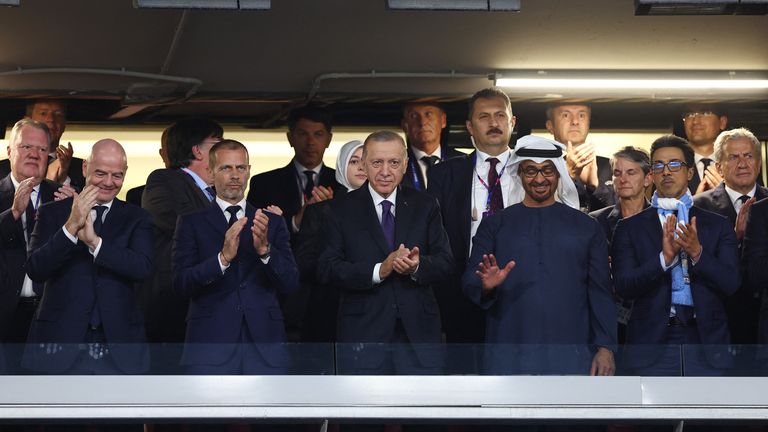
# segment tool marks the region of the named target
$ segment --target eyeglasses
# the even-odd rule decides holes
[[[651,165],[651,170],[653,174],[659,174],[663,173],[665,167],[667,167],[670,172],[678,172],[684,166],[688,167],[687,163],[678,160],[674,160],[667,163],[656,162]]]
[[[683,121],[691,121],[695,119],[702,118],[708,116],[718,116],[718,114],[714,112],[710,111],[703,111],[701,112],[693,112],[685,113],[683,116]]]
[[[538,176],[539,172],[545,177],[552,177],[556,175],[557,171],[556,167],[550,166],[546,166],[540,169],[531,166],[521,169],[522,174],[528,179],[532,179]]]

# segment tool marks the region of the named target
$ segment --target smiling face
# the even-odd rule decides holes
[[[583,105],[565,105],[552,108],[551,113],[551,119],[546,121],[546,127],[553,136],[556,141],[565,144],[570,141],[573,145],[578,145],[584,143],[589,132],[590,124],[590,107]]]
[[[346,174],[347,181],[354,189],[358,189],[368,179],[362,161],[362,155],[363,147],[359,146],[352,154],[347,165]]]
[[[511,134],[515,124],[515,118],[503,99],[496,97],[490,98],[478,98],[474,103],[470,119],[466,123],[467,129],[474,140],[474,143],[477,149],[489,155],[499,155],[508,148]]]
[[[685,156],[681,149],[674,147],[663,147],[658,149],[651,155],[652,167],[658,164],[666,165],[660,170],[652,168],[652,177],[657,190],[658,196],[664,198],[680,198],[688,189],[688,183],[693,175],[693,170],[683,164],[678,171],[672,172],[666,164],[673,162],[680,162],[685,164]]]
[[[544,207],[555,203],[555,195],[559,182],[559,173],[553,162],[548,160],[541,163],[537,163],[531,160],[525,160],[520,163],[518,170],[518,174],[521,179],[525,194],[523,202],[527,207]]]
[[[686,136],[691,146],[695,149],[712,145],[720,132],[726,128],[728,118],[706,110],[698,110],[700,111],[686,113],[684,116],[684,125]]]
[[[91,156],[83,162],[83,171],[86,181],[86,185],[93,185],[98,187],[97,203],[102,204],[112,201],[120,191],[122,187],[127,169],[127,162],[126,155],[122,147],[117,141],[107,139],[99,141],[93,146]]]
[[[400,183],[405,173],[407,160],[406,150],[402,142],[394,140],[384,141],[379,141],[369,140],[365,145],[364,168],[371,187],[380,195],[386,198],[395,190]]]

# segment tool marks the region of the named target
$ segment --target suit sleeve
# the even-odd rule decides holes
[[[170,239],[173,236],[178,216],[191,213],[199,209],[198,205],[194,201],[190,200],[188,194],[180,193],[176,185],[172,184],[167,171],[159,170],[150,174],[142,197],[142,207],[151,214],[155,227]]]
[[[269,239],[270,245],[270,257],[268,263],[264,265],[263,261],[254,254],[255,262],[251,265],[258,266],[260,265],[266,267],[266,273],[275,284],[278,291],[286,294],[294,292],[299,290],[299,276],[297,266],[290,245],[290,235],[283,219],[279,216],[269,214],[270,235]]]
[[[146,279],[151,275],[153,267],[152,263],[153,247],[153,228],[149,214],[140,209],[138,222],[133,224],[128,247],[118,246],[108,240],[102,240],[101,248],[94,262],[98,266],[103,267],[129,280],[140,281]]]
[[[593,221],[593,234],[590,239],[588,300],[590,305],[590,315],[591,343],[600,346],[616,351],[618,338],[617,333],[617,313],[615,303],[613,299],[613,287],[610,273],[607,243],[602,229],[597,221]]]
[[[429,249],[426,254],[420,256],[420,261],[418,270],[415,275],[416,282],[422,285],[435,285],[446,280],[451,273],[454,263],[447,235],[443,226],[440,212],[440,208],[436,200],[430,200],[433,201],[428,214],[428,233]]]
[[[378,263],[373,260],[359,261],[353,261],[346,248],[344,236],[340,220],[343,216],[338,212],[334,211],[326,229],[326,247],[319,258],[318,273],[318,278],[322,283],[331,284],[341,289],[354,290],[369,290],[374,289],[372,277],[374,266]]]
[[[218,259],[218,253],[202,258],[195,233],[193,216],[181,216],[177,225],[173,243],[172,256],[173,289],[185,296],[191,297],[211,284],[218,281],[223,277]]]
[[[483,218],[475,235],[472,240],[472,251],[467,263],[465,271],[462,278],[462,289],[466,297],[483,309],[487,310],[496,302],[496,290],[500,289],[498,287],[488,295],[483,295],[482,283],[475,272],[484,254],[495,254],[495,241],[500,219],[498,215]],[[500,267],[507,263],[499,263]],[[512,276],[511,272],[508,277]]]
[[[85,248],[84,244],[74,244],[63,232],[63,222],[59,223],[59,219],[55,217],[56,208],[43,205],[38,212],[38,220],[31,238],[30,246],[31,252],[26,265],[27,273],[32,280],[40,283],[44,282],[60,269],[66,265],[78,248]]]
[[[712,228],[716,239],[714,248],[709,247],[709,243],[701,242],[704,246],[699,261],[695,266],[691,266],[691,275],[702,281],[709,287],[725,295],[732,295],[739,289],[741,278],[738,253],[738,244],[734,230],[729,224],[728,219],[716,215],[713,219]],[[703,229],[699,228],[699,236],[702,236]]]
[[[615,228],[612,246],[611,263],[614,280],[614,286],[618,295],[627,300],[635,299],[656,288],[655,282],[665,274],[659,259],[660,249],[644,256],[637,251],[635,243],[631,237],[632,225],[625,220],[620,220]]]
[[[18,220],[14,219],[11,209],[11,207],[0,213],[0,245],[5,249],[24,247],[24,239],[23,226],[20,217]]]
[[[764,287],[768,284],[768,220],[765,209],[768,209],[765,205],[758,205],[751,208],[749,214],[744,237],[744,244],[742,252],[746,262],[746,275],[749,284],[752,289],[759,292]]]

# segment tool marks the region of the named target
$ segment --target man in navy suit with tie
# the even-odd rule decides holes
[[[25,264],[28,252],[29,241],[35,225],[37,212],[41,204],[53,201],[59,185],[45,178],[50,137],[49,130],[45,124],[26,118],[17,122],[11,130],[8,151],[11,173],[0,180],[0,276],[0,342],[13,343],[22,343],[26,340],[32,318],[42,294],[42,284],[34,284],[26,274]]]
[[[289,245],[290,233],[281,217],[245,203],[244,193],[250,172],[248,153],[244,145],[234,140],[223,140],[212,147],[209,154],[210,166],[217,194],[214,203],[204,210],[181,217],[174,237],[173,258],[174,289],[190,299],[182,364],[193,374],[278,374],[286,372],[289,364],[284,344],[286,340],[283,315],[277,300],[277,293],[289,293],[298,289],[298,271]]]
[[[337,337],[337,341],[341,343],[340,364],[341,373],[401,373],[416,374],[439,373],[444,362],[440,349],[433,345],[441,343],[441,322],[432,286],[439,290],[452,269],[453,262],[447,236],[442,225],[438,203],[435,199],[411,188],[398,187],[403,177],[407,160],[405,143],[398,134],[381,130],[370,135],[364,143],[363,160],[368,180],[364,185],[333,204],[327,235],[327,247],[319,259],[320,279],[338,287],[341,292]],[[384,349],[393,348],[392,354],[385,354]]]
[[[627,326],[623,366],[624,374],[657,375],[719,375],[732,363],[726,346],[730,341],[724,299],[738,290],[740,280],[738,250],[734,229],[725,217],[694,206],[688,184],[695,168],[693,150],[683,138],[668,134],[656,140],[651,147],[651,171],[656,189],[650,207],[633,216],[618,221],[612,244],[612,267],[616,292],[624,299],[635,301]],[[680,345],[686,346],[681,359]],[[699,345],[709,345],[700,349]]]
[[[139,373],[146,371],[149,362],[142,317],[135,299],[137,284],[150,275],[152,268],[152,228],[149,215],[143,210],[115,198],[121,189],[127,168],[126,153],[117,141],[106,139],[94,143],[90,157],[82,164],[87,184],[80,194],[72,198],[47,204],[41,207],[32,238],[32,252],[27,264],[30,278],[36,282],[45,282],[45,288],[39,309],[31,326],[23,361],[24,367],[41,372],[63,374],[98,374]]]

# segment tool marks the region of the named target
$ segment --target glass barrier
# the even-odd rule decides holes
[[[590,375],[597,348],[593,346],[581,345],[449,344],[315,343],[257,344],[252,343],[218,344],[49,344],[5,344],[0,347],[0,375],[56,374],[61,375],[87,374],[196,375],[510,375]],[[618,348],[614,353],[615,374],[619,376],[712,376],[757,377],[768,376],[768,345],[626,345]]]

